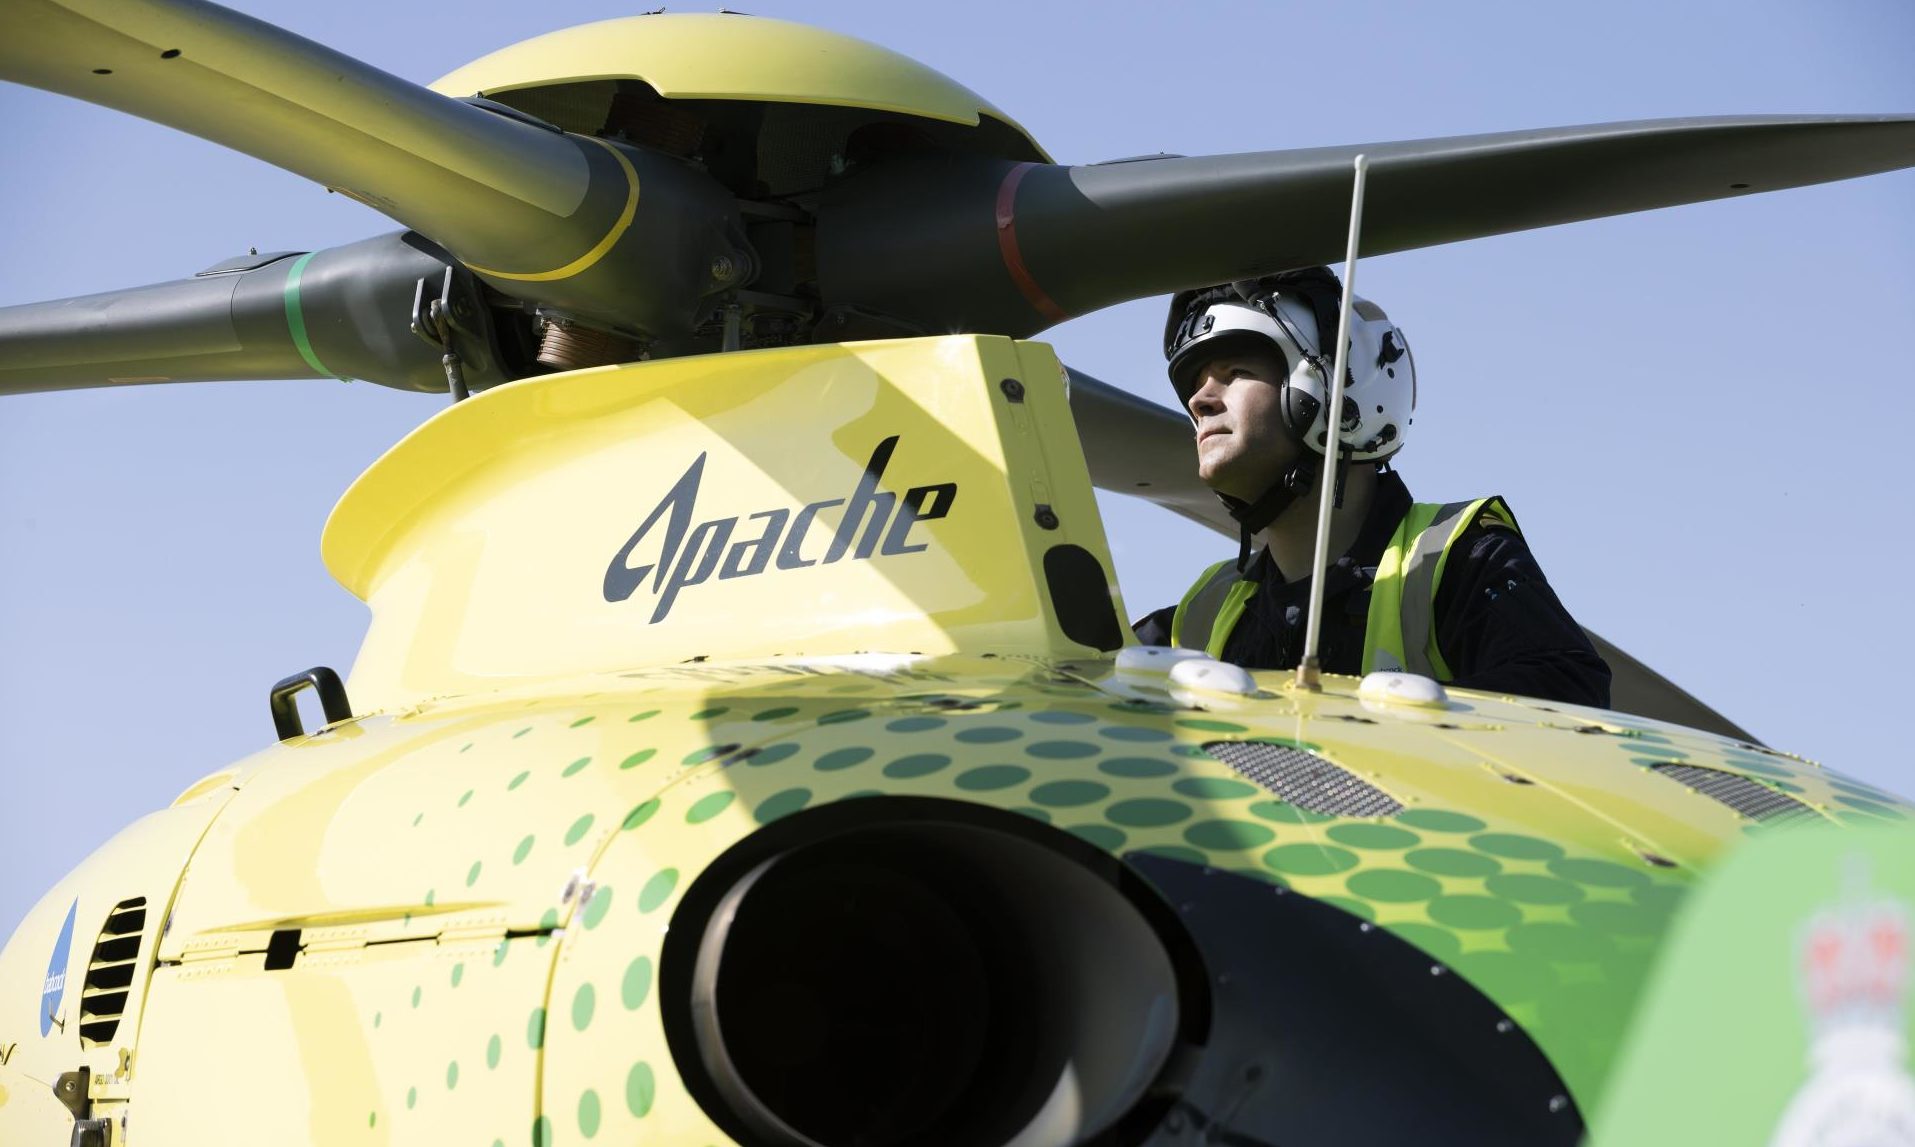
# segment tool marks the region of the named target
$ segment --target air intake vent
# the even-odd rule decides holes
[[[111,911],[103,927],[88,965],[81,995],[79,1031],[83,1048],[109,1044],[114,1038],[124,1012],[137,967],[146,915],[144,897],[122,902]]]
[[[1653,765],[1655,771],[1727,806],[1744,817],[1761,822],[1781,821],[1818,816],[1813,810],[1793,797],[1737,774],[1706,767],[1675,763]]]
[[[1308,752],[1286,745],[1249,741],[1216,741],[1203,745],[1208,754],[1292,805],[1319,814],[1359,817],[1390,816],[1402,811],[1404,806],[1394,798],[1341,767]]]

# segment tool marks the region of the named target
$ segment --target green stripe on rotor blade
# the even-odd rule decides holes
[[[326,367],[317,356],[311,344],[304,319],[300,296],[300,281],[304,269],[317,252],[305,254],[293,262],[289,269],[284,289],[285,306],[290,332],[296,347],[304,360],[315,372],[347,382],[353,380]]]

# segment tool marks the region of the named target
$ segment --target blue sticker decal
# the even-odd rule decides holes
[[[77,909],[77,898],[70,907],[50,958],[40,1006],[40,1029],[42,1037],[46,1037],[57,1022],[64,1033],[65,1020],[57,1018],[63,998]]]

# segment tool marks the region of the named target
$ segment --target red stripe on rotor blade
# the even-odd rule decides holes
[[[995,215],[998,241],[1002,260],[1013,281],[1026,299],[1038,313],[1053,322],[1062,322],[1070,317],[1037,283],[1024,263],[1016,237],[1014,207],[1017,188],[1028,171],[1040,164],[1027,162],[1016,166],[1006,175],[997,192]]]

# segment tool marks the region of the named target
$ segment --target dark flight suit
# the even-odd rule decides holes
[[[1431,625],[1441,668],[1431,675],[1461,687],[1601,707],[1609,706],[1610,671],[1554,593],[1506,509],[1501,514],[1481,513],[1450,538],[1434,587]],[[1319,660],[1325,672],[1359,675],[1364,671],[1365,639],[1377,567],[1414,503],[1400,476],[1382,474],[1369,512],[1350,551],[1327,568]],[[1292,669],[1301,658],[1309,593],[1308,580],[1287,581],[1266,550],[1259,552],[1242,580],[1257,583],[1222,646],[1221,659],[1254,669]],[[1176,605],[1153,612],[1133,626],[1140,642],[1172,646]],[[1203,648],[1210,633],[1178,634],[1186,647]]]

